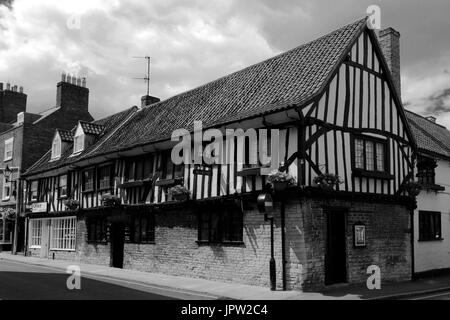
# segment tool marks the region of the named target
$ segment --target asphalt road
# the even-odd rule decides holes
[[[174,291],[167,289],[156,288],[151,286],[103,277],[100,278],[87,275],[81,277],[81,289],[68,290],[66,283],[70,274],[63,273],[61,270],[8,261],[0,260],[0,300],[53,300],[57,299],[62,300],[162,300],[185,299],[203,300],[212,299],[210,297]]]

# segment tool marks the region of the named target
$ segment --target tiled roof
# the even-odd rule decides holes
[[[73,142],[74,138],[74,132],[67,130],[57,129],[58,132],[60,136],[62,141],[67,142]]]
[[[125,121],[130,118],[131,115],[137,111],[137,107],[133,107],[126,110],[93,122],[94,125],[104,128],[103,133],[100,135],[95,143],[87,148],[79,154],[73,157],[73,149],[71,145],[61,156],[60,159],[51,161],[51,149],[25,172],[24,176],[61,167],[77,161],[83,158],[87,154],[91,152],[105,141],[106,141],[111,134]]]
[[[416,141],[419,151],[441,155],[450,158],[450,131],[443,127],[419,115],[409,111],[406,111],[405,113],[413,135]]]
[[[89,158],[170,138],[173,131],[180,128],[192,130],[194,121],[202,121],[205,128],[240,120],[250,117],[283,110],[304,104],[320,93],[345,55],[350,49],[352,44],[366,27],[366,17],[330,33],[316,40],[293,49],[267,60],[231,74],[194,89],[146,107],[139,111],[125,124],[89,152],[84,152],[85,158]],[[35,165],[29,172],[39,170],[46,165],[41,162]]]
[[[264,61],[209,83],[200,87],[149,106],[136,114],[132,120],[97,150],[97,154],[104,153],[146,144],[160,140],[170,138],[171,134],[175,129],[182,128],[193,130],[193,121],[202,120],[204,128],[283,109],[304,103],[320,92],[344,55],[358,35],[362,32],[366,24],[366,19],[362,19],[326,35],[316,40]]]
[[[80,124],[85,134],[98,135],[100,135],[103,131],[105,129],[104,126],[95,123],[91,123],[83,121],[79,121]]]

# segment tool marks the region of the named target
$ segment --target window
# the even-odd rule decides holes
[[[128,160],[126,163],[126,172],[125,177],[126,181],[130,181],[130,182],[135,180],[135,161],[133,160]]]
[[[92,169],[90,169],[83,172],[83,192],[90,192],[94,191],[94,170]]]
[[[88,242],[93,243],[107,243],[108,239],[107,231],[108,227],[107,218],[105,217],[98,217],[96,218],[90,218],[87,220]]]
[[[437,167],[437,163],[434,159],[421,157],[422,158],[418,158],[417,167],[418,171],[417,175],[418,179],[418,182],[422,184],[423,185],[434,185],[435,183],[435,168]]]
[[[14,138],[10,138],[5,141],[4,157],[4,161],[7,161],[12,159],[13,155],[13,144]]]
[[[419,211],[419,241],[423,241],[440,240],[442,239],[441,226],[441,213],[439,212]]]
[[[387,172],[387,141],[379,139],[359,136],[355,137],[353,146],[354,150],[354,168],[357,169],[372,172],[379,172],[383,173]]]
[[[59,177],[59,181],[58,194],[60,198],[67,197],[67,190],[68,192],[67,185],[67,175],[63,175]]]
[[[218,210],[212,209],[208,211],[202,211],[199,215],[199,223],[198,238],[200,242],[221,243],[225,243],[242,242],[243,236],[243,214],[238,208],[224,208],[226,209]]]
[[[83,151],[84,147],[84,142],[85,138],[84,134],[79,134],[74,137],[74,149],[73,153],[78,153],[82,151]]]
[[[7,180],[4,176],[3,181],[3,187],[2,200],[9,200],[11,195],[11,181]]]
[[[75,250],[76,234],[76,220],[75,216],[70,218],[62,218],[52,219],[51,232],[51,250],[66,250],[71,251]]]
[[[52,152],[51,159],[56,159],[60,158],[61,154],[61,140],[59,137],[59,135],[56,135],[53,141],[52,146]]]
[[[41,247],[42,235],[42,221],[44,220],[30,220],[30,227],[29,225],[30,231],[30,247],[33,248],[39,248]]]
[[[112,185],[112,177],[111,179],[112,173],[112,166],[108,165],[108,166],[99,167],[98,170],[98,189],[100,190],[111,189]]]
[[[132,233],[132,242],[137,243],[154,243],[155,239],[155,218],[153,214],[146,215],[138,215],[133,218],[133,222],[131,227]]]
[[[35,180],[31,182],[30,190],[29,201],[32,202],[36,202],[38,199],[38,182],[39,181]]]

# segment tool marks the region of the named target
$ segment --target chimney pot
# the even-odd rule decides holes
[[[76,81],[77,81],[76,85],[77,83],[77,86],[81,86],[81,79],[79,76]]]
[[[6,86],[6,90],[10,90],[11,86],[10,83],[7,83]]]
[[[24,91],[22,86],[19,87],[19,92],[22,93],[24,92],[22,91]]]
[[[66,81],[66,74],[63,72],[61,75],[61,81],[64,82]]]
[[[84,76],[82,79],[82,87],[86,87],[86,79]]]
[[[3,91],[3,83],[0,82],[0,91]]]
[[[17,85],[14,85],[12,88],[13,93],[14,92],[17,92]]]

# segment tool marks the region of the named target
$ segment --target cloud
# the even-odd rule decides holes
[[[421,113],[445,114],[450,108],[448,92],[450,86],[450,65],[450,44],[447,40],[447,32],[450,28],[450,21],[447,17],[450,7],[448,0],[435,0],[432,5],[427,5],[427,14],[424,14],[424,3],[418,0],[387,1],[383,0],[343,0],[338,2],[322,0],[245,0],[167,0],[163,1],[119,0],[100,1],[42,0],[38,4],[31,0],[0,1],[0,42],[0,82],[8,81],[25,87],[28,98],[30,112],[38,112],[55,104],[56,85],[62,71],[74,73],[87,77],[90,90],[90,109],[96,119],[140,103],[140,96],[145,93],[145,82],[132,78],[145,76],[145,60],[132,57],[150,55],[152,59],[150,89],[152,94],[164,99],[233,72],[309,41],[364,16],[368,5],[377,4],[382,7],[382,26],[392,26],[401,31],[403,87],[403,99],[412,110]]]

